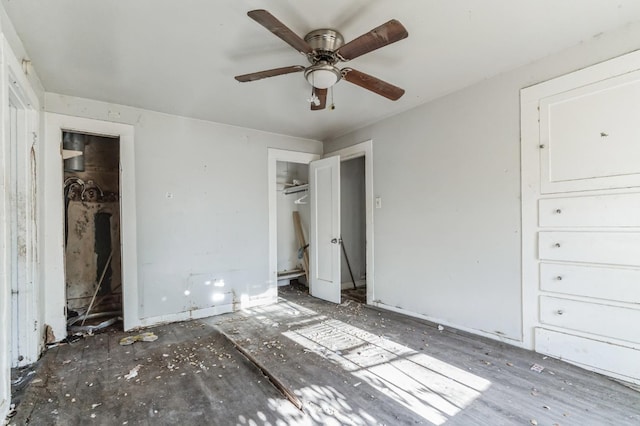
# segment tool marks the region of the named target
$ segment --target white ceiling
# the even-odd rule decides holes
[[[93,99],[279,133],[323,140],[411,108],[484,79],[512,69],[640,19],[640,1],[636,0],[352,0],[241,1],[237,0],[140,0],[118,1],[92,0],[2,0],[5,7],[47,91]],[[302,37],[311,30],[326,27],[338,29],[348,41],[393,18],[402,22],[409,32],[409,38],[350,61],[349,66],[404,88],[407,92],[399,101],[393,102],[344,81],[334,87],[335,110],[309,111],[308,98],[311,90],[301,73],[281,76],[249,83],[239,83],[232,79],[235,75],[295,64],[307,65],[305,57],[245,15],[248,10],[265,8]]]

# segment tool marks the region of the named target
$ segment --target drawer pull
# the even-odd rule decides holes
[[[557,275],[556,280],[560,281],[564,279],[563,278],[562,276],[558,276]]]
[[[561,247],[561,244],[560,243],[556,243],[555,242],[554,247],[559,248]]]
[[[563,315],[564,313],[564,311],[563,310],[559,310],[555,313],[557,313],[557,315]]]
[[[562,212],[562,210],[560,209],[556,209],[555,212],[557,214],[561,214]]]

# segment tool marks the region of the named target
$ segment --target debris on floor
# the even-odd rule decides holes
[[[544,360],[540,354],[443,326],[444,331],[436,333],[437,324],[352,302],[338,309],[334,305],[301,293],[294,287],[277,289],[282,297],[278,304],[249,308],[207,319],[168,324],[133,332],[111,331],[46,350],[32,381],[43,380],[39,385],[27,387],[21,399],[12,399],[18,411],[11,420],[11,425],[136,424],[333,424],[354,425],[377,424],[397,425],[410,424],[518,424],[531,426],[531,419],[540,425],[595,424],[638,425],[638,393],[608,379],[549,357],[541,374],[534,374],[527,368]],[[133,337],[147,330],[162,338],[152,342],[123,347],[118,344],[123,337]],[[12,375],[12,382],[29,373],[21,369]]]
[[[137,377],[138,373],[138,372],[142,366],[142,365],[139,364],[134,367],[134,368],[130,370],[130,372],[123,377],[127,380]]]
[[[130,345],[137,341],[152,342],[158,339],[158,336],[151,332],[146,332],[141,334],[133,336],[127,336],[120,339],[119,344],[123,346]]]
[[[538,364],[533,364],[530,369],[532,371],[534,371],[540,373],[544,370],[544,367]]]

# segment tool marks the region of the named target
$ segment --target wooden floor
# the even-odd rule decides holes
[[[192,322],[166,325],[152,329],[160,338],[154,342],[137,342],[129,347],[117,345],[124,333],[103,334],[49,350],[41,361],[32,382],[21,397],[17,412],[9,424],[62,425],[96,424],[105,425],[371,425],[375,424],[394,425],[416,424],[435,425],[640,425],[640,393],[607,378],[535,353],[449,329],[439,330],[434,325],[390,312],[375,310],[350,300],[341,305],[325,303],[294,287],[279,288],[282,299],[278,304]],[[222,333],[237,343],[301,400],[304,408],[298,411]],[[124,376],[139,365],[138,376],[127,380]],[[541,373],[530,369],[534,363],[544,368]]]

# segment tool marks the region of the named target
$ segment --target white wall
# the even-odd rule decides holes
[[[520,182],[519,89],[619,55],[640,48],[640,24],[625,27],[614,33],[601,35],[565,51],[477,84],[409,111],[325,143],[325,151],[329,152],[368,139],[374,139],[374,191],[382,200],[382,209],[375,209],[375,294],[381,305],[496,338],[507,338],[517,345],[522,339]]]
[[[45,108],[49,112],[130,124],[134,126],[137,221],[139,319],[142,325],[164,320],[175,320],[215,312],[207,309],[216,306],[216,311],[232,309],[235,303],[267,303],[275,300],[277,284],[269,279],[268,230],[267,149],[271,147],[317,153],[323,150],[320,142],[285,136],[89,100],[48,93],[45,98]],[[47,307],[47,316],[56,315],[62,307]],[[47,227],[61,227],[62,223],[47,223]],[[59,207],[53,202],[46,209]],[[45,167],[60,167],[58,163]]]
[[[343,241],[343,245],[347,253],[354,278],[356,282],[366,275],[366,227],[365,174],[365,157],[359,157],[341,162],[340,168],[341,178],[341,234]],[[352,286],[351,277],[343,255],[341,265],[341,281]]]

